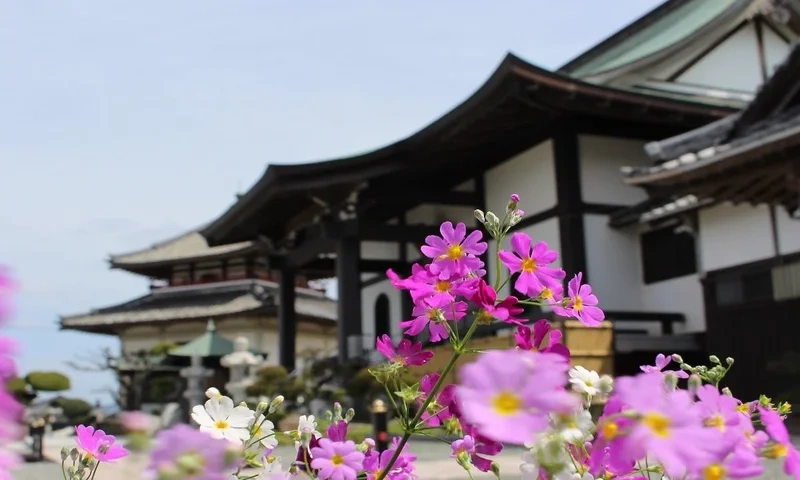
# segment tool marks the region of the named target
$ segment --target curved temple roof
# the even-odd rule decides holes
[[[532,140],[531,131],[551,127],[555,120],[568,116],[622,121],[684,128],[688,125],[698,126],[735,111],[734,107],[724,102],[709,99],[690,101],[678,95],[646,93],[632,89],[617,88],[594,84],[543,69],[509,54],[489,78],[472,96],[443,116],[418,132],[386,147],[364,154],[342,159],[295,165],[270,165],[255,185],[225,212],[201,231],[212,246],[256,238],[259,232],[252,226],[256,218],[263,224],[288,223],[302,212],[314,207],[314,189],[325,189],[327,197],[321,203],[341,202],[354,194],[365,181],[411,169],[432,168],[445,162],[462,162],[468,151],[476,149],[476,139],[516,138],[517,143]]]

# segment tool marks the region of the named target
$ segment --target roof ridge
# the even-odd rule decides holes
[[[166,239],[154,243],[147,247],[125,253],[117,254],[110,254],[108,259],[113,260],[117,258],[135,255],[143,253],[169,245],[189,236],[194,233],[199,233],[207,226],[209,222],[205,222],[200,226],[189,230],[179,234],[174,235]]]

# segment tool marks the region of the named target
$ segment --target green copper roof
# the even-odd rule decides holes
[[[614,69],[646,57],[677,43],[694,33],[734,4],[738,0],[692,0],[666,14],[654,22],[614,46],[570,73],[574,76],[582,77]]]
[[[220,357],[234,352],[234,343],[216,333],[216,329],[213,321],[209,321],[206,332],[201,336],[182,346],[170,351],[170,355],[189,357]]]

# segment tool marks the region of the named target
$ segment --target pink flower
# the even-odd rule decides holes
[[[318,478],[322,480],[328,479],[339,480],[356,480],[358,473],[363,469],[364,454],[356,450],[356,444],[352,441],[338,442],[334,442],[326,438],[319,439],[319,446],[311,449],[311,453],[313,458],[310,465],[313,469],[318,470]]]
[[[443,280],[431,272],[431,267],[429,264],[427,267],[417,271],[409,279],[409,289],[414,303],[418,303],[422,300],[428,298],[433,298],[437,301],[443,299],[449,302],[456,301],[458,296],[468,298],[474,294],[479,279],[471,277],[451,278],[447,280]]]
[[[717,429],[706,428],[701,417],[692,402],[691,396],[686,390],[665,391],[663,375],[650,373],[629,377],[617,378],[615,390],[617,399],[638,415],[638,419],[625,433],[625,441],[618,445],[619,451],[613,453],[624,459],[639,460],[647,456],[657,459],[671,478],[679,478],[691,471],[710,464],[714,457],[713,448],[720,446],[722,435]]]
[[[440,390],[435,399],[430,402],[426,411],[422,414],[421,419],[431,426],[437,426],[441,425],[447,420],[452,418],[453,414],[449,411],[449,407],[454,397],[456,386],[451,384],[444,387]],[[423,394],[416,400],[420,405],[427,399],[440,377],[439,373],[432,373],[423,377],[420,383],[420,390]]]
[[[553,289],[560,285],[566,274],[562,269],[548,267],[548,264],[555,262],[558,257],[557,251],[549,250],[546,242],[538,242],[531,248],[531,238],[526,234],[517,232],[512,235],[510,241],[514,253],[503,250],[499,251],[499,258],[507,266],[511,272],[521,272],[514,286],[517,291],[531,297],[538,297],[546,287]]]
[[[480,471],[487,472],[491,469],[492,461],[479,455],[484,455],[493,456],[499,454],[503,449],[503,444],[498,442],[493,441],[480,434],[474,426],[468,423],[463,417],[457,397],[454,397],[448,408],[451,413],[459,422],[464,435],[472,438],[474,442],[474,455],[470,456],[472,462]]]
[[[518,194],[514,193],[513,192],[510,196],[510,201],[516,204],[517,204],[520,202],[520,198]]]
[[[155,417],[146,413],[138,411],[128,411],[120,413],[120,419],[122,424],[126,431],[130,432],[151,433],[158,429],[158,419]]]
[[[407,321],[401,322],[400,326],[405,329],[406,335],[418,335],[427,326],[429,327],[431,341],[436,342],[448,338],[449,334],[445,326],[442,324],[444,320],[455,321],[459,320],[465,316],[467,308],[466,302],[458,302],[452,303],[441,297],[435,298],[426,299],[414,306],[412,313],[415,318]]]
[[[452,452],[451,457],[456,458],[463,453],[468,455],[472,464],[481,471],[487,472],[491,469],[492,461],[481,456],[478,454],[491,455],[495,455],[502,450],[502,445],[494,442],[484,443],[479,440],[474,438],[470,435],[466,435],[461,439],[454,441],[451,445]]]
[[[476,230],[466,236],[466,224],[458,223],[454,229],[452,222],[443,222],[440,228],[441,238],[433,235],[426,237],[426,245],[421,247],[422,254],[434,260],[430,266],[430,271],[441,279],[446,280],[453,278],[463,277],[470,272],[478,271],[483,267],[483,263],[476,257],[486,252],[487,244],[481,241],[482,233]]]
[[[663,354],[658,354],[656,357],[654,366],[646,365],[640,366],[640,371],[647,373],[651,373],[660,372],[672,362],[672,356],[666,356]],[[676,377],[685,379],[689,376],[687,372],[680,370],[669,371],[677,376]]]
[[[394,454],[399,443],[399,438],[394,438],[392,447],[380,453],[374,450],[370,450],[366,455],[364,462],[364,469],[367,474],[367,480],[375,480],[389,466],[389,462]],[[417,457],[412,454],[405,452],[408,445],[405,445],[402,452],[398,457],[391,469],[384,477],[388,480],[410,480],[416,478],[414,474],[415,467],[413,463]]]
[[[430,351],[421,351],[422,345],[420,342],[413,343],[408,339],[401,340],[396,349],[393,344],[391,338],[385,334],[376,340],[376,349],[392,362],[402,366],[407,366],[411,365],[418,366],[423,365],[433,358],[434,353]]]
[[[521,324],[525,319],[515,317],[525,312],[523,308],[519,306],[517,298],[513,296],[509,296],[499,303],[496,303],[496,292],[485,281],[481,279],[471,300],[481,309],[476,316],[477,320],[486,323],[490,323],[493,319],[497,319],[506,323],[512,323]]]
[[[465,421],[475,426],[478,432],[494,441],[522,444],[532,439],[535,433],[548,428],[548,413],[571,413],[578,405],[579,399],[564,389],[567,379],[568,363],[561,355],[518,350],[495,350],[482,353],[475,362],[462,367],[460,371],[462,383],[456,392]]]
[[[604,313],[600,308],[596,306],[599,303],[597,298],[592,292],[591,286],[587,284],[581,285],[582,278],[582,274],[578,273],[568,284],[569,298],[566,308],[562,307],[554,307],[554,311],[558,314],[563,316],[576,318],[585,325],[592,327],[599,326],[602,322],[604,318]]]
[[[86,456],[92,457],[101,462],[110,462],[124,457],[130,454],[128,450],[116,443],[115,437],[110,435],[106,435],[103,430],[96,430],[91,426],[80,425],[76,427],[77,443],[79,447],[85,451]]]
[[[695,478],[713,479],[730,478],[742,479],[757,477],[764,473],[764,469],[754,449],[747,447],[740,442],[740,439],[729,436],[722,441],[716,451],[712,462],[697,469],[695,473]]]
[[[775,443],[766,448],[763,455],[769,458],[785,458],[784,471],[787,475],[791,475],[796,479],[800,479],[800,454],[797,449],[793,446],[787,430],[779,414],[775,411],[759,408],[761,421],[770,437]]]
[[[556,353],[563,356],[569,361],[570,353],[567,347],[561,343],[562,333],[559,329],[553,329],[546,319],[541,319],[534,324],[532,333],[530,328],[526,326],[519,326],[515,334],[516,346],[523,350],[533,350],[545,353],[549,352]],[[543,346],[544,341],[549,332],[549,337],[548,344]]]
[[[696,404],[704,424],[708,427],[715,427],[723,433],[730,432],[732,429],[738,437],[742,436],[743,429],[745,425],[743,420],[745,419],[738,410],[739,402],[733,397],[720,393],[716,386],[707,384],[700,387],[696,394],[699,400]]]
[[[328,439],[334,442],[345,442],[347,438],[348,423],[343,420],[339,420],[339,421],[332,423],[328,428],[326,432],[328,436]]]

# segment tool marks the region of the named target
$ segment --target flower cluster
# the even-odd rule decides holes
[[[567,273],[556,266],[559,254],[521,232],[509,234],[510,251],[503,248],[506,237],[523,216],[519,195],[512,195],[502,218],[491,212],[475,211],[476,217],[495,241],[495,274],[490,285],[484,267],[488,245],[480,231],[469,231],[464,223],[442,223],[439,236],[428,236],[420,251],[430,262],[415,265],[405,279],[391,270],[386,273],[395,288],[407,291],[413,301],[413,317],[399,324],[410,337],[428,331],[430,341],[450,343],[450,358],[440,371],[423,375],[420,370],[435,356],[418,339],[404,338],[395,344],[387,334],[376,339],[376,348],[388,361],[369,370],[384,389],[404,432],[400,438],[375,440],[367,438],[359,444],[347,437],[354,411],[343,412],[338,402],[327,416],[330,426],[322,433],[314,416],[300,416],[296,430],[278,433],[269,418],[283,401],[282,396],[252,409],[244,403],[238,405],[215,389],[207,390],[208,401],[191,411],[199,430],[180,425],[157,435],[148,473],[159,480],[215,480],[224,478],[278,480],[301,474],[318,480],[411,480],[417,478],[416,456],[409,451],[408,441],[415,435],[435,436],[445,430],[453,459],[471,478],[473,470],[501,474],[493,458],[508,444],[526,446],[520,467],[524,480],[611,480],[617,477],[634,480],[656,477],[711,480],[752,477],[763,473],[763,459],[782,459],[785,472],[800,480],[800,454],[791,444],[783,419],[791,410],[787,403],[775,405],[766,397],[743,403],[719,385],[735,361],[710,356],[711,367],[687,365],[679,355],[657,355],[654,365],[641,366],[641,374],[614,379],[580,366],[570,367],[570,351],[562,342],[562,331],[544,318],[529,326],[526,311],[530,305],[544,308],[561,317],[574,318],[588,328],[601,325],[605,317],[592,290],[579,271],[564,285]],[[93,474],[99,462],[112,460],[128,453],[101,431],[79,426],[78,439],[82,451],[72,463]],[[516,348],[479,352],[468,347],[481,326],[492,325],[514,329]],[[287,471],[272,454],[280,434],[295,443],[296,454]],[[478,352],[474,362],[458,366],[458,384],[450,383],[461,355]],[[498,294],[507,283],[515,295]],[[595,422],[591,408],[604,408]],[[667,369],[675,361],[679,370]]]
[[[19,463],[19,457],[11,448],[5,448],[7,444],[19,438],[21,434],[20,424],[23,413],[22,407],[16,399],[5,387],[6,382],[16,375],[16,367],[12,356],[15,350],[15,343],[10,337],[0,336],[0,480],[12,479],[12,471]],[[0,326],[10,316],[12,303],[11,294],[14,289],[14,283],[0,265]]]

